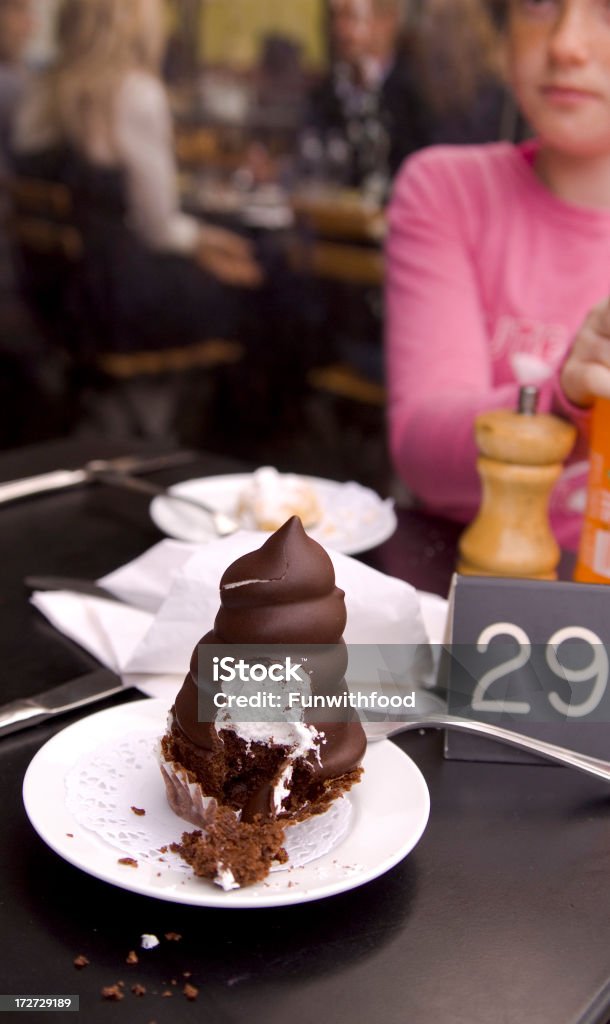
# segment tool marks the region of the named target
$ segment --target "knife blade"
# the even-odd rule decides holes
[[[0,706],[0,738],[16,731],[36,725],[41,722],[98,701],[128,688],[132,684],[124,684],[120,676],[109,669],[99,669],[81,676],[29,698],[15,700]]]
[[[200,456],[195,452],[185,450],[152,457],[124,456],[107,460],[91,460],[82,467],[73,470],[59,469],[46,473],[6,482],[0,484],[0,504],[52,491],[69,488],[93,481],[97,475],[110,471],[118,473],[148,473],[194,461]]]

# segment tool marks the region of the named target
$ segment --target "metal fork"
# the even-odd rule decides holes
[[[368,742],[374,742],[388,738],[410,730],[431,728],[438,729],[448,728],[479,735],[537,755],[548,760],[565,765],[610,783],[610,762],[587,755],[535,738],[521,734],[493,724],[442,713],[434,713],[424,717],[417,717],[399,722],[362,722]]]
[[[107,464],[102,460],[88,463],[86,469],[91,479],[103,483],[141,493],[153,497],[159,496],[174,501],[180,502],[207,514],[211,520],[217,535],[223,537],[234,533],[241,527],[237,520],[222,512],[196,499],[174,493],[166,488],[146,480],[134,477],[124,472],[117,472],[113,469],[109,469]]]

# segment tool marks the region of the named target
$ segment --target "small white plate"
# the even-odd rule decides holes
[[[301,476],[315,490],[324,514],[320,523],[306,532],[325,547],[351,555],[366,551],[380,544],[393,534],[398,524],[392,501],[384,500],[372,490],[352,482],[342,483],[317,477]],[[169,536],[185,541],[204,543],[218,538],[211,523],[203,513],[162,496],[152,500],[149,513],[156,526]],[[170,488],[170,492],[199,500],[231,516],[236,516],[239,496],[251,479],[251,474],[243,473],[201,478],[182,482]]]
[[[134,892],[174,902],[207,907],[242,908],[270,907],[303,903],[350,890],[383,874],[406,856],[418,842],[427,824],[430,804],[428,790],[422,774],[412,760],[390,741],[373,743],[365,754],[363,779],[348,795],[353,807],[348,834],[328,854],[301,867],[273,874],[257,885],[225,892],[214,884],[179,871],[167,864],[140,863],[138,868],[118,864],[122,852],[79,824],[66,807],[65,777],[83,754],[111,741],[118,743],[128,734],[150,729],[151,739],[165,731],[167,700],[148,700],[129,703],[90,715],[58,733],[41,748],[30,763],[24,780],[23,795],[27,816],[42,839],[64,859],[98,878]],[[169,836],[175,829],[176,820],[165,801],[164,788],[151,743],[151,764],[134,779],[133,805],[143,807],[142,781],[151,769],[150,791],[145,796],[146,814],[167,815]]]

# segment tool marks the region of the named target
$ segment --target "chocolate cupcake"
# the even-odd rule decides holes
[[[190,669],[169,716],[168,730],[161,743],[161,764],[170,805],[175,812],[203,830],[194,842],[191,835],[181,851],[194,867],[205,865],[203,873],[228,887],[253,881],[251,870],[246,871],[235,853],[241,836],[251,851],[258,831],[267,850],[272,835],[280,861],[282,829],[271,825],[288,825],[320,813],[359,780],[366,739],[356,712],[341,705],[341,695],[348,693],[344,677],[348,656],[342,636],[346,619],[344,593],[336,587],[332,562],[322,547],[306,535],[298,517],[292,517],[258,549],[236,560],[225,572],[220,583],[221,605],[212,630],[204,636],[193,653]],[[212,680],[218,650],[233,650],[239,659],[250,644],[268,663],[281,662],[278,652],[288,652],[293,664],[302,665],[299,683],[278,682],[275,686],[275,710],[259,716],[251,712],[240,715],[218,704],[219,683]],[[228,833],[227,813],[231,811],[237,824],[231,824],[231,865],[218,851],[211,857],[211,842]],[[315,696],[315,710],[300,710],[287,702],[288,691]],[[213,825],[221,808],[224,828]],[[328,711],[333,702],[341,706],[339,713]],[[217,864],[213,875],[209,864]]]

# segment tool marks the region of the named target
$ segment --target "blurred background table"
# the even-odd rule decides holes
[[[440,734],[409,733],[397,741],[422,769],[430,789],[432,809],[428,829],[412,854],[377,881],[329,900],[274,910],[224,912],[155,901],[107,885],[65,863],[42,843],[27,821],[21,802],[21,780],[31,757],[48,738],[79,715],[0,740],[0,769],[4,785],[3,840],[0,857],[4,946],[0,974],[0,990],[6,993],[79,994],[83,1018],[92,1024],[104,1021],[247,1021],[251,1024],[310,1024],[317,1020],[362,1024],[381,1018],[388,1024],[490,1024],[494,1021],[534,1024],[606,1024],[610,1013],[610,897],[606,882],[610,836],[610,794],[605,784],[562,768],[443,761]],[[0,507],[0,551],[4,578],[0,640],[4,700],[29,695],[94,667],[92,658],[61,637],[29,606],[22,580],[27,573],[96,577],[133,558],[161,539],[138,496],[92,485]],[[364,558],[370,564],[413,582],[419,588],[445,595],[452,572],[459,526],[402,511],[395,536]],[[160,445],[80,441],[62,441],[1,455],[1,481],[128,452],[158,454]],[[244,468],[227,460],[202,454],[192,465],[154,475],[162,482]],[[125,966],[125,958],[144,932],[159,935],[161,947],[141,955],[138,966]],[[109,1008],[99,991],[120,979],[128,985],[125,1000]],[[184,970],[200,991],[198,1001],[189,1004],[181,993]],[[77,954],[86,954],[91,966],[78,972],[71,963]],[[139,1001],[128,990],[136,980],[148,988]],[[172,999],[160,997],[173,977],[179,981]],[[164,941],[165,932],[180,932],[181,942]],[[99,707],[134,699],[130,692]]]
[[[385,237],[386,224],[384,210],[378,201],[361,190],[335,186],[328,183],[321,182],[297,186],[291,196],[291,204],[297,219],[322,236],[378,243]]]

